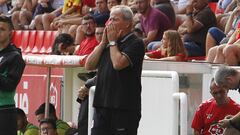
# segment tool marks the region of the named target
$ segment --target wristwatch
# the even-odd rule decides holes
[[[117,45],[116,41],[110,41],[109,44],[109,46],[113,46]]]

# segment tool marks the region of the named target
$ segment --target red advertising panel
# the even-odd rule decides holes
[[[34,124],[38,125],[35,115],[35,110],[44,102],[45,102],[46,89],[47,81],[47,75],[45,74],[32,74],[24,73],[20,82],[17,88],[17,91],[15,96],[16,106],[24,110],[24,111],[27,115],[29,121]],[[52,75],[51,77],[50,90],[50,103],[54,104],[56,109],[57,115],[58,117],[62,115],[60,115],[61,109],[61,91],[63,79],[63,75]]]

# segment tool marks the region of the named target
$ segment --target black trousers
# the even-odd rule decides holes
[[[91,135],[137,135],[137,130],[139,125],[140,117],[141,119],[141,114],[140,110],[135,111],[127,110],[112,109],[100,108],[95,108],[95,112],[93,118],[93,127],[91,131]]]
[[[10,106],[5,107],[0,107],[0,135],[17,135],[17,123],[16,114],[16,110],[14,106]]]
[[[78,116],[78,134],[81,135],[88,135],[88,95],[82,102],[81,100],[81,105]]]

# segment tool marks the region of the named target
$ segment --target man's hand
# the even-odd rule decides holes
[[[107,38],[109,42],[112,41],[117,41],[120,36],[122,32],[120,29],[120,31],[118,30],[117,29],[113,24],[109,24],[106,28],[107,28]]]
[[[224,119],[219,121],[218,124],[220,126],[224,128],[229,127],[230,127],[230,119],[225,119],[227,118]]]
[[[83,86],[79,88],[81,89],[78,90],[78,98],[82,100],[84,100],[85,97],[88,96],[89,92],[89,89],[87,87]]]

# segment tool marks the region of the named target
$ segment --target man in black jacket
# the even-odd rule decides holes
[[[16,116],[15,103],[14,99],[16,88],[20,80],[25,67],[25,63],[23,59],[22,60],[21,50],[17,48],[11,43],[10,44],[12,31],[13,28],[11,20],[9,18],[2,16],[0,16],[0,122],[0,134],[5,135],[16,135],[17,133],[17,127]]]

